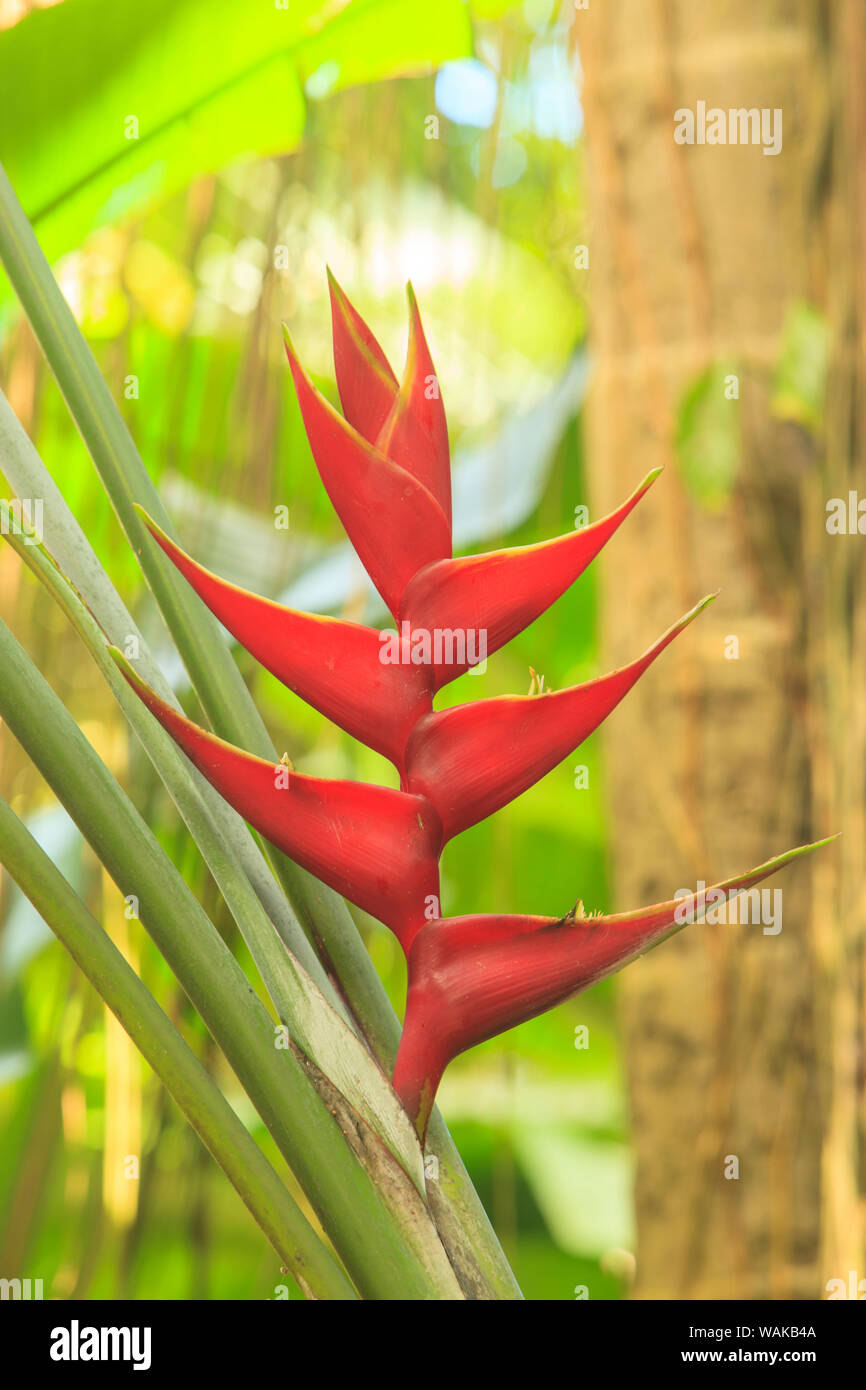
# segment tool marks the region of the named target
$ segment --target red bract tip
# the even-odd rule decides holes
[[[441,851],[441,828],[434,810],[424,799],[396,790],[362,783],[305,776],[280,763],[275,766],[245,752],[204,731],[158,697],[139,677],[116,648],[109,649],[127,682],[200,772],[236,811],[288,856],[389,927],[406,946],[439,897],[438,857]]]
[[[438,502],[450,527],[451,523],[451,489],[450,454],[446,419],[439,384],[426,341],[414,292],[409,285],[410,335],[404,379],[376,443],[379,449],[418,479]]]
[[[451,556],[451,529],[437,501],[412,475],[370,445],[357,430],[347,423],[314,387],[295,356],[287,336],[286,348],[312,453],[324,485],[368,574],[391,612],[396,615],[405,587],[421,567]]]
[[[390,412],[399,388],[399,384],[383,350],[370,329],[354,308],[329,269],[328,271],[332,318],[335,373],[342,407],[346,419],[370,444],[376,440]]]
[[[747,890],[795,858],[820,846],[816,843],[794,849],[742,875],[720,883],[692,901],[680,898],[623,914],[582,917],[572,913],[561,919],[511,915],[473,916],[427,923],[417,934],[408,957],[409,982],[405,1024],[395,1065],[394,1086],[423,1136],[438,1084],[445,1067],[456,1055],[551,1008],[602,979],[692,921],[698,921],[721,899]]]
[[[505,696],[461,705],[423,715],[414,727],[406,749],[406,789],[429,799],[440,816],[445,841],[497,811],[541,778],[598,727],[652,663],[711,600],[706,598],[674,625],[636,661],[604,677],[554,693],[521,697]]]
[[[628,500],[612,513],[589,526],[547,542],[454,559],[440,560],[420,570],[405,589],[399,607],[399,619],[430,632],[447,630],[486,634],[486,654],[493,654],[538,617],[580,576],[649,488],[662,469],[650,473]],[[435,671],[435,686],[437,690],[467,669],[469,662],[442,663]]]
[[[390,759],[403,774],[405,743],[417,719],[431,708],[429,672],[410,664],[387,664],[382,662],[382,635],[375,629],[333,618],[317,616],[286,608],[222,580],[191,559],[140,507],[136,508],[155,540],[218,620],[260,663],[295,693],[356,738]]]

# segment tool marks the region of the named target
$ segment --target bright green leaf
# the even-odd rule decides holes
[[[298,146],[304,126],[305,108],[299,80],[334,63],[335,87],[423,70],[472,51],[469,21],[463,0],[441,0],[435,8],[418,0],[292,0],[284,9],[268,3],[252,11],[229,0],[154,0],[147,6],[119,5],[113,0],[69,0],[66,4],[34,12],[0,37],[0,147],[5,165],[50,262],[73,247],[95,226],[122,220],[242,155],[284,153]]]
[[[297,56],[298,67],[311,96],[320,97],[354,84],[432,69],[445,61],[472,54],[472,36],[468,13],[464,0],[438,0],[434,7],[428,0],[378,0],[372,4],[352,4],[318,35],[299,48]]]

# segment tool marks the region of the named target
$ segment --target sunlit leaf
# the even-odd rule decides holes
[[[395,0],[350,5],[347,0],[293,0],[282,7],[270,3],[251,11],[228,0],[155,0],[149,5],[118,5],[112,0],[79,0],[35,12],[0,36],[0,153],[50,261],[77,244],[91,227],[128,218],[205,173],[216,171],[240,155],[285,153],[298,146],[306,119],[300,80],[333,63],[334,87],[422,70],[470,51],[471,35],[465,7],[459,0],[443,0],[434,8],[419,1],[395,7]]]

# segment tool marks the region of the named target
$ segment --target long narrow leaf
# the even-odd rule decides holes
[[[137,669],[165,700],[176,706],[173,694],[72,513],[4,397],[0,391],[0,456],[4,473],[20,496],[44,499],[44,534],[49,548],[111,640],[122,646],[132,636],[138,648]],[[428,1133],[427,1149],[437,1158],[438,1178],[428,1185],[428,1194],[444,1244],[465,1288],[475,1298],[519,1299],[522,1294],[442,1116],[434,1109]],[[353,922],[349,933],[341,932],[341,918],[346,908],[337,900],[341,912],[331,914],[330,891],[307,875],[307,896],[294,899],[303,902],[310,934],[314,919],[332,921],[327,953],[344,985],[348,982],[347,994],[380,1062],[390,1069],[396,1055],[400,1036],[400,1024],[366,951],[360,947]],[[197,784],[214,821],[229,842],[286,944],[294,951],[298,943],[292,913],[242,820],[192,767],[189,774]],[[329,998],[329,980],[321,971],[315,977]]]
[[[0,798],[0,860],[120,1022],[221,1167],[305,1293],[315,1299],[354,1300],[357,1296],[345,1274],[316,1234],[274,1170],[200,1062],[108,936],[10,807]]]
[[[0,623],[0,714],[54,790],[122,892],[138,896],[140,918],[230,1062],[317,1213],[360,1293],[370,1299],[459,1297],[452,1274],[421,1260],[431,1250],[418,1250],[417,1212],[408,1213],[402,1221],[349,1144],[295,1050],[277,1048],[273,1022],[241,969],[170,860],[66,710],[4,624]]]
[[[97,623],[40,545],[28,545],[24,537],[11,535],[9,540],[73,622],[198,845],[252,955],[273,1004],[292,1039],[369,1122],[423,1193],[424,1187],[422,1158],[415,1133],[385,1076],[340,1013],[336,1012],[302,964],[283,946],[239,864],[219,836],[172,740],[155,725],[120,674],[106,647]],[[312,957],[306,937],[299,938]]]
[[[0,390],[0,468],[21,498],[41,499],[45,550],[55,563],[49,561],[31,536],[17,535],[12,527],[6,539],[51,591],[75,625],[106,676],[115,674],[113,664],[107,658],[102,633],[122,650],[136,650],[136,668],[173,708],[179,708],[175,695],[152,656],[147,645],[38,454]],[[178,777],[185,774],[188,784],[199,793],[224,846],[248,879],[282,939],[335,1005],[339,998],[245,823],[195,770],[174,757],[171,767]],[[199,839],[199,844],[213,872],[209,851]]]
[[[256,752],[277,756],[228,653],[218,639],[216,623],[192,593],[178,597],[185,584],[146,532],[131,506],[136,500],[167,530],[165,513],[115,403],[61,293],[3,168],[0,164],[0,256],[92,456],[111,500],[143,561],[147,546],[152,547],[147,563],[157,594],[166,602],[163,611],[194,680],[196,690],[218,733]],[[339,979],[342,990],[381,1062],[390,1066],[396,1053],[400,1026],[350,914],[339,896],[283,856],[274,856],[274,866],[303,927]],[[520,1297],[514,1277],[442,1119],[434,1111],[429,1138],[440,1160],[441,1184],[435,1195],[439,1225],[453,1258],[464,1262],[466,1278],[504,1298]]]
[[[187,668],[200,701],[217,735],[260,756],[276,760],[277,754],[229,651],[220,639],[218,624],[151,538],[133,506],[137,502],[172,536],[172,525],[115,402],[61,292],[3,168],[0,163],[0,258],[18,295],[122,525],[134,549]],[[393,1013],[352,918],[340,896],[282,855],[274,854],[273,864],[303,927],[335,971],[354,1013],[383,1060],[391,1061],[395,1035]]]

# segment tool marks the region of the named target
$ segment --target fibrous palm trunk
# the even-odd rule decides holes
[[[618,561],[600,576],[607,664],[626,660],[669,613],[673,578],[683,607],[710,588],[722,591],[700,630],[674,654],[674,686],[647,681],[611,725],[606,749],[616,902],[649,901],[676,885],[691,889],[704,863],[719,877],[743,856],[842,829],[844,837],[819,867],[797,867],[785,883],[781,932],[754,925],[701,926],[628,973],[621,984],[637,1162],[638,1297],[826,1297],[826,1282],[863,1266],[857,1165],[862,1146],[863,887],[864,633],[863,537],[827,534],[825,503],[856,488],[856,452],[864,437],[866,118],[862,84],[865,21],[859,0],[829,6],[786,0],[736,0],[704,7],[684,0],[620,0],[575,11],[574,34],[583,69],[590,228],[574,237],[591,248],[587,287],[595,365],[586,429],[593,512],[600,515],[636,476],[662,462],[669,471],[628,533],[616,539]],[[695,499],[677,462],[677,432],[684,392],[714,362],[738,377],[738,395],[727,401],[741,436],[740,468],[730,497],[715,511]],[[829,325],[830,367],[824,415],[802,425],[780,417],[773,387],[793,305],[815,305]],[[756,144],[677,144],[676,111],[706,107],[782,110],[783,149],[769,156]]]

